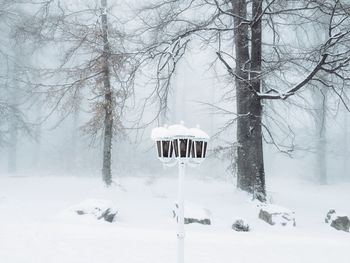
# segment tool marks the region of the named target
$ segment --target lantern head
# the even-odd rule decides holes
[[[157,127],[159,128],[154,128],[152,131],[151,137],[156,143],[157,151],[157,155],[160,160],[164,163],[167,163],[171,161],[173,156],[173,146],[172,137],[170,133],[167,128],[163,127]]]
[[[192,142],[191,153],[192,161],[195,163],[201,163],[205,158],[206,157],[207,145],[209,138],[209,136],[197,126],[197,128],[193,128],[189,130],[193,135],[194,137]]]
[[[191,153],[192,141],[194,137],[189,129],[184,126],[185,125],[179,124],[177,125],[173,125],[168,128],[169,132],[172,134],[174,150],[174,154],[176,158],[182,160],[182,161],[187,160],[191,157]]]

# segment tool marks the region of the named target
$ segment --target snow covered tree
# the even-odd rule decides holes
[[[336,96],[342,97],[339,91],[345,87],[348,80],[349,62],[350,26],[348,13],[350,9],[346,1],[331,1],[321,0],[311,1],[221,0],[192,0],[178,1],[158,1],[144,8],[141,13],[147,30],[141,31],[150,34],[148,50],[152,59],[156,59],[158,66],[156,72],[159,83],[156,88],[161,110],[167,105],[166,101],[171,77],[179,61],[184,55],[186,51],[192,48],[205,47],[215,52],[217,57],[234,81],[236,112],[235,116],[237,148],[237,186],[241,189],[253,194],[255,198],[264,201],[266,197],[263,146],[263,139],[271,137],[270,129],[264,123],[265,101],[285,101],[305,88],[320,84],[332,90]],[[308,46],[299,46],[294,41],[292,34],[305,32],[320,24],[327,27],[327,38],[317,43],[310,42]],[[327,81],[319,77],[328,74]]]

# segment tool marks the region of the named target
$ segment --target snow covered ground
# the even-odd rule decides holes
[[[119,179],[120,185],[107,189],[102,186],[99,178],[91,178],[60,176],[44,177],[0,177],[0,263],[137,263],[167,263],[176,262],[176,245],[175,222],[171,215],[177,191],[176,178],[124,177]],[[259,208],[245,194],[236,190],[231,183],[203,180],[190,175],[186,180],[186,201],[211,211],[212,226],[194,224],[186,225],[185,260],[189,263],[261,263],[302,263],[325,262],[350,263],[350,234],[332,229],[323,221],[329,209],[336,209],[350,215],[350,184],[323,186],[317,186],[307,182],[276,179],[268,179],[270,196],[273,203],[295,211],[297,224],[296,228],[271,226],[258,219]],[[91,216],[73,214],[70,208],[89,199],[107,200],[113,202],[118,208],[117,220],[113,223],[97,220]],[[245,233],[235,232],[230,227],[236,218],[244,218],[251,227],[251,232]]]

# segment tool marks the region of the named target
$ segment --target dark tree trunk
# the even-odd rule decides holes
[[[236,60],[235,78],[237,113],[239,117],[237,121],[237,140],[238,144],[237,151],[237,186],[243,190],[253,194],[255,198],[265,202],[265,178],[263,158],[262,131],[262,105],[260,99],[253,90],[259,92],[261,83],[260,79],[261,63],[261,42],[262,38],[261,29],[261,19],[256,20],[251,26],[251,45],[249,45],[249,25],[244,21],[247,16],[247,4],[246,0],[232,0],[233,9],[235,14],[234,23],[235,28],[234,33],[234,37]],[[262,0],[254,0],[252,5],[253,17],[259,17],[262,11]],[[249,53],[249,46],[251,46],[251,57]]]
[[[8,159],[8,172],[11,174],[15,174],[17,171],[17,158],[18,136],[18,121],[17,119],[14,115],[10,121],[10,134],[9,138]],[[17,50],[15,50],[15,61],[12,68],[11,77],[10,95],[10,103],[13,108],[19,107],[18,106],[18,93],[20,90],[18,87],[18,81],[15,80],[15,77],[18,72],[18,69],[16,63],[17,63],[18,55]]]
[[[74,107],[73,117],[72,124],[72,133],[71,142],[69,168],[71,171],[75,171],[77,169],[79,160],[77,157],[78,157],[77,153],[79,152],[79,131],[80,111],[80,100]]]
[[[343,169],[341,179],[344,181],[348,180],[348,169],[349,165],[348,160],[349,160],[348,155],[349,151],[348,150],[348,114],[349,112],[345,109],[344,108],[343,119],[344,126],[343,133],[343,159],[342,157],[343,163]]]
[[[103,180],[107,186],[110,186],[112,182],[111,163],[112,137],[113,139],[113,98],[111,86],[110,81],[110,76],[109,59],[111,54],[108,36],[107,6],[107,0],[101,0],[101,22],[102,26],[103,48],[103,58],[102,65],[103,73],[104,101],[105,118],[104,123],[104,133],[103,156],[103,167],[102,172]]]
[[[11,174],[15,174],[17,170],[17,160],[18,132],[17,122],[15,118],[14,117],[11,121],[10,126],[10,138],[8,152],[8,172]]]

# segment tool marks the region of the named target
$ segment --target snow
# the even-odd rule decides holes
[[[95,199],[90,198],[80,203],[69,208],[65,211],[62,213],[68,216],[73,217],[78,216],[78,211],[79,211],[84,214],[80,216],[88,217],[92,217],[90,218],[95,219],[97,218],[100,219],[103,213],[108,209],[109,209],[110,213],[117,213],[118,211],[117,207],[111,200]]]
[[[278,206],[280,205],[269,204],[267,205],[262,205],[261,208],[265,211],[271,214],[274,213],[282,213],[289,214],[293,214],[295,213],[291,211],[291,210],[284,207]]]
[[[177,124],[167,127],[169,128],[163,127],[159,127],[152,129],[151,136],[152,140],[156,140],[160,138],[169,138],[175,136],[184,136],[195,137],[199,139],[201,139],[208,140],[209,138],[208,134],[203,131],[198,127],[189,129],[182,124]]]
[[[203,139],[207,140],[209,139],[209,135],[202,130],[198,127],[196,128],[191,128],[190,131],[192,135],[199,139]]]
[[[195,203],[189,202],[187,201],[184,209],[185,217],[188,218],[192,218],[200,220],[206,219],[210,219],[211,218],[211,214],[210,210],[202,206]],[[175,204],[174,205],[175,207]]]
[[[176,124],[174,125],[170,125],[168,129],[172,136],[186,136],[190,137],[194,136],[189,129],[182,124]]]
[[[165,127],[159,127],[152,129],[151,135],[151,139],[155,141],[158,139],[163,138],[171,138],[172,136],[172,135],[169,130]]]
[[[46,177],[30,176],[18,177],[0,177],[0,263],[94,263],[98,262],[111,263],[155,263],[176,263],[176,225],[171,213],[177,193],[177,178],[167,177],[118,177],[118,184],[110,188],[102,187],[100,178],[59,176]],[[275,204],[296,211],[297,226],[292,228],[270,226],[258,218],[259,206],[244,193],[235,189],[231,183],[200,179],[192,174],[190,168],[185,183],[186,202],[211,211],[212,226],[193,224],[186,225],[185,254],[185,262],[198,263],[266,262],[275,263],[308,263],[312,262],[323,263],[330,262],[349,263],[350,234],[342,231],[338,231],[323,222],[329,209],[340,210],[349,215],[350,184],[319,186],[303,181],[288,181],[269,177],[269,199]],[[114,204],[118,211],[117,220],[112,223],[66,212],[77,206],[96,204]],[[237,232],[230,229],[235,218],[244,218],[251,228],[251,232]]]

